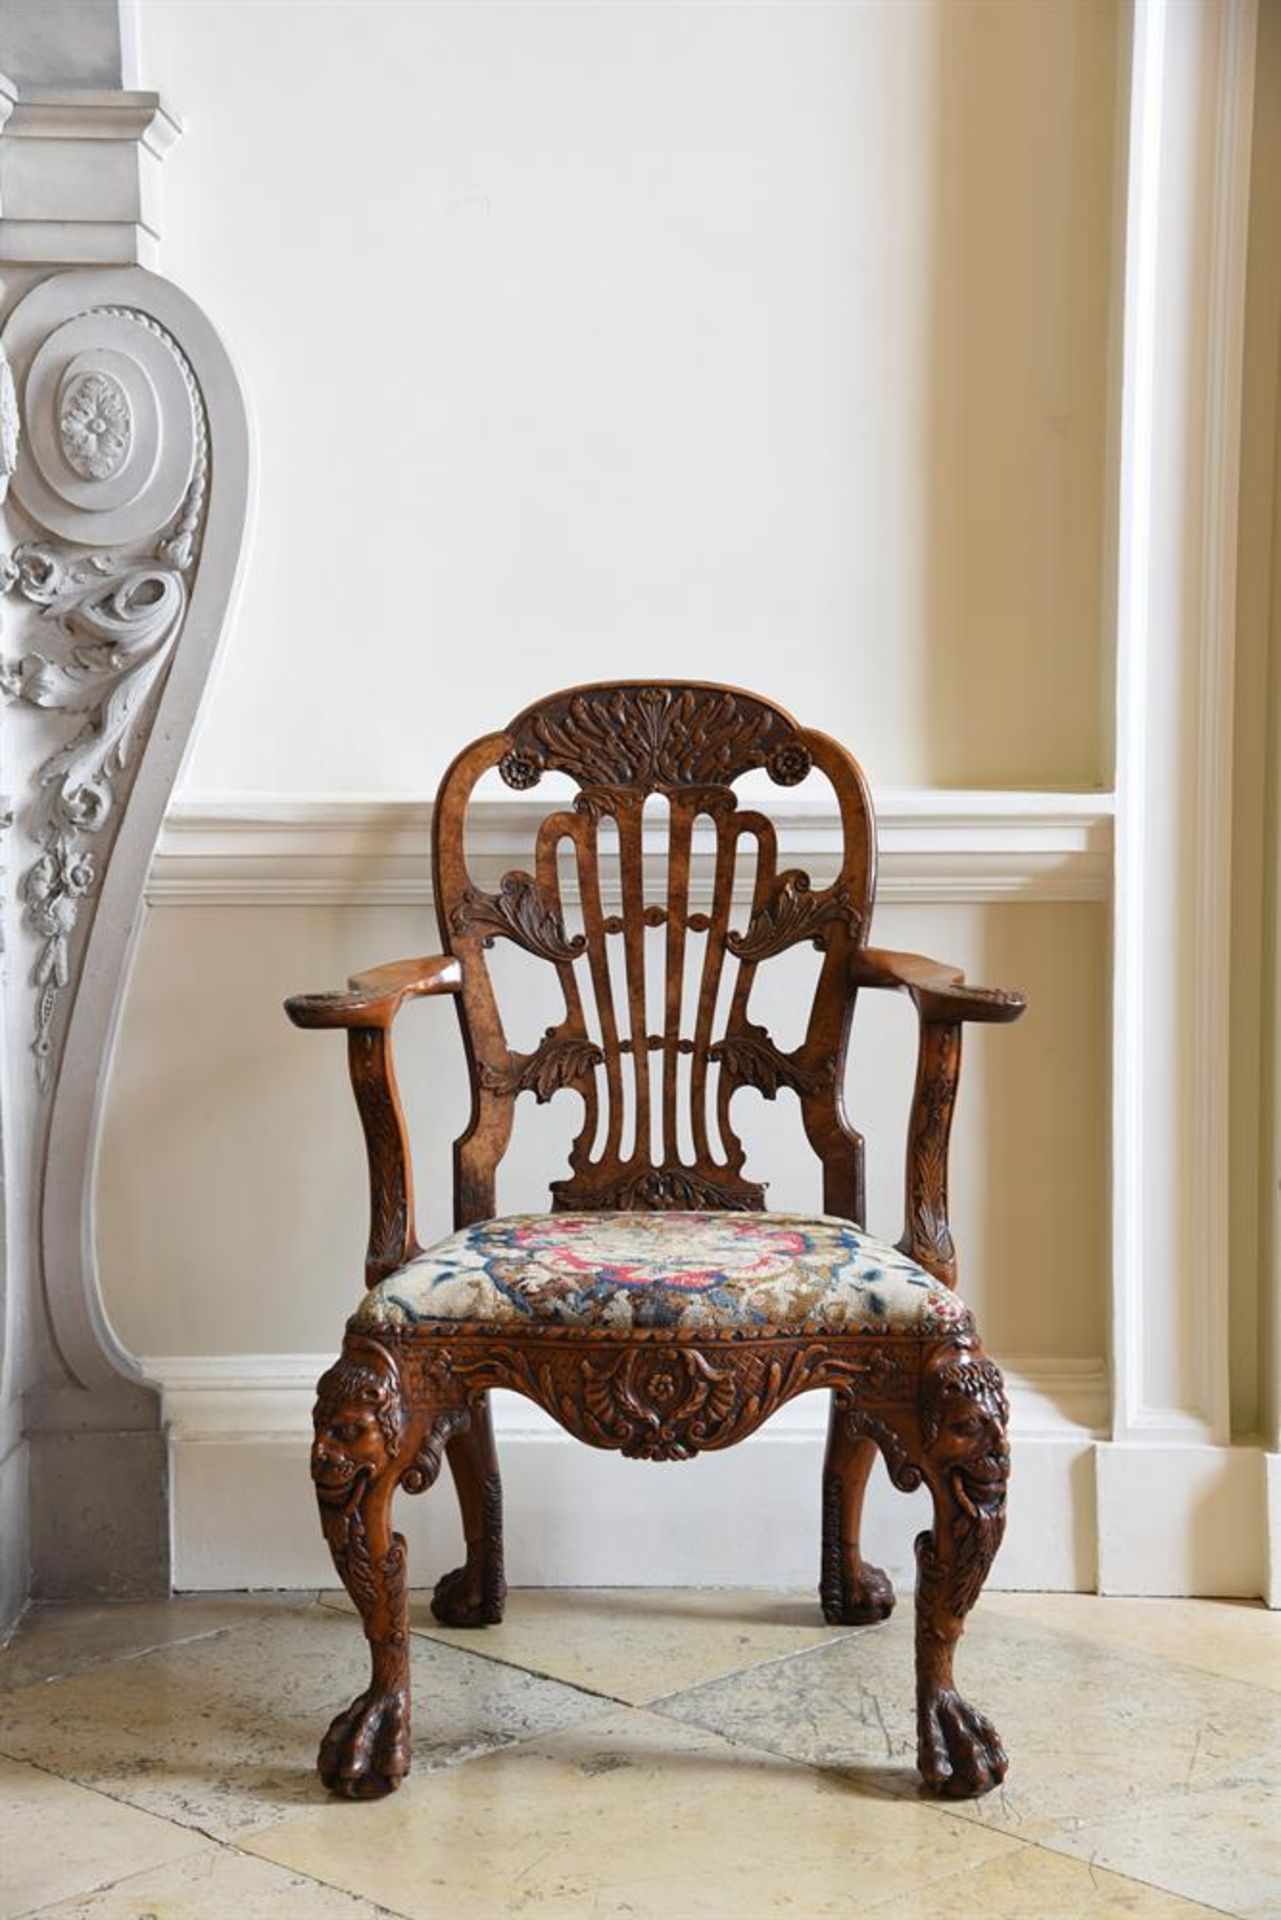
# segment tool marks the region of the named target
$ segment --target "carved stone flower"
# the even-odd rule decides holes
[[[798,784],[806,778],[812,767],[812,758],[809,751],[800,741],[786,741],[773,750],[767,763],[770,776],[776,784],[787,786]]]
[[[92,890],[95,876],[92,855],[86,851],[76,851],[68,855],[64,861],[63,880],[67,892],[78,897],[83,897]]]
[[[45,902],[59,887],[59,863],[53,854],[47,852],[32,866],[22,887],[26,897],[33,903]]]
[[[133,433],[132,413],[127,394],[119,382],[106,373],[88,372],[73,380],[63,399],[58,425],[63,452],[70,466],[84,479],[105,480],[117,473],[128,455]]]
[[[543,769],[541,762],[532,753],[523,753],[516,749],[511,749],[502,758],[499,764],[499,772],[505,783],[513,789],[526,790],[536,785],[541,777]]]

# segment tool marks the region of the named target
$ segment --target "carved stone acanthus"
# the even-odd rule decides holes
[[[751,697],[711,687],[626,687],[571,695],[556,708],[546,705],[516,723],[499,771],[508,785],[522,790],[533,786],[550,769],[565,772],[584,786],[652,789],[727,782],[753,767],[765,766],[780,784],[793,784],[805,777],[811,765],[810,754],[786,716]]]
[[[550,1028],[534,1053],[513,1056],[511,1065],[506,1070],[481,1064],[479,1071],[480,1083],[489,1091],[512,1097],[522,1092],[533,1092],[538,1104],[547,1103],[558,1090],[582,1083],[604,1057],[600,1047],[580,1036],[562,1036],[557,1028]]]
[[[763,1211],[765,1204],[765,1186],[745,1180],[719,1182],[689,1168],[666,1165],[657,1168],[645,1166],[625,1174],[621,1179],[593,1185],[589,1174],[550,1185],[556,1210],[618,1211],[639,1210],[676,1211]]]
[[[789,1087],[801,1095],[817,1093],[832,1085],[835,1075],[835,1061],[829,1055],[812,1067],[778,1048],[764,1029],[754,1029],[728,1036],[709,1049],[708,1059],[718,1063],[735,1084],[755,1087],[767,1100],[775,1100],[780,1087]]]
[[[544,898],[533,875],[516,869],[503,875],[496,896],[474,889],[467,889],[455,906],[449,920],[454,933],[479,932],[487,946],[495,936],[507,937],[533,955],[555,962],[571,960],[586,949],[584,935],[568,936],[559,910]]]
[[[133,440],[133,413],[126,390],[112,374],[104,371],[76,373],[63,390],[58,418],[58,430],[64,456],[72,470],[87,480],[107,480],[115,475],[129,457]]]
[[[860,927],[862,915],[853,904],[848,886],[840,885],[814,893],[808,875],[798,870],[787,870],[776,877],[768,902],[753,912],[745,932],[728,934],[727,946],[742,962],[755,963],[774,956],[804,940],[819,940],[825,927],[842,921],[854,935]]]
[[[35,606],[62,648],[57,656],[34,650],[0,665],[0,692],[27,705],[83,716],[82,725],[40,767],[37,793],[21,822],[41,851],[19,883],[28,921],[42,942],[31,974],[37,993],[33,1046],[40,1085],[49,1085],[58,999],[73,983],[72,937],[96,887],[99,867],[91,844],[118,810],[186,614],[189,572],[196,557],[208,482],[208,436],[203,403],[193,374],[175,341],[148,316],[104,308],[112,319],[133,318],[153,343],[158,336],[178,367],[195,422],[195,453],[190,479],[177,513],[149,551],[131,556],[78,552],[40,539],[19,544],[0,572],[0,587]],[[119,382],[106,373],[80,373],[68,383],[59,422],[68,463],[88,479],[105,480],[126,462],[132,430],[128,401]]]

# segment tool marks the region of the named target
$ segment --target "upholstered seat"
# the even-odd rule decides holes
[[[473,1225],[441,1241],[369,1291],[355,1315],[356,1324],[370,1329],[464,1320],[508,1326],[550,1324],[618,1330],[659,1326],[689,1333],[735,1327],[936,1333],[954,1329],[966,1314],[961,1300],[912,1259],[836,1218],[781,1213],[663,1212],[568,1212],[505,1217]]]

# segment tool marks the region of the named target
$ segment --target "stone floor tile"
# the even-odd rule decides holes
[[[188,1830],[59,1778],[39,1768],[0,1758],[0,1913],[13,1917],[106,1883],[123,1875],[212,1849],[210,1841]]]
[[[410,1620],[415,1631],[634,1705],[703,1680],[846,1637],[855,1629],[825,1626],[815,1592],[732,1589],[652,1589],[513,1590],[502,1625],[478,1631],[444,1629],[430,1614],[430,1594],[414,1595]]]
[[[1011,1757],[1004,1787],[979,1801],[949,1804],[956,1817],[1088,1859],[1214,1907],[1262,1916],[1265,1886],[1276,1885],[1275,1837],[1257,1814],[1275,1794],[1281,1774],[1281,1705],[1273,1692],[1090,1638],[1059,1632],[982,1607],[973,1617],[957,1662],[962,1689],[995,1720]],[[842,1769],[872,1788],[915,1797],[911,1638],[904,1620],[865,1636],[689,1690],[657,1704],[656,1711],[805,1763]]]
[[[0,1723],[0,1752],[35,1761],[134,1804],[224,1838],[325,1796],[313,1767],[319,1740],[331,1716],[367,1683],[367,1645],[352,1619],[307,1602],[265,1613],[243,1626],[9,1694]],[[451,1763],[603,1710],[595,1696],[416,1636],[412,1640],[416,1764],[422,1768]]]
[[[929,1887],[928,1907],[913,1893],[874,1903],[867,1910],[874,1920],[935,1920],[1121,1920],[1122,1915],[1137,1920],[1197,1920],[1197,1916],[1210,1916],[1215,1910],[1096,1867],[1028,1846]]]
[[[398,1794],[377,1802],[314,1809],[241,1840],[244,1847],[421,1920],[506,1920],[622,1920],[759,1920],[782,1914],[793,1920],[849,1920],[869,1902],[921,1890],[1022,1850],[1019,1843],[919,1803],[863,1794],[848,1781],[739,1748],[716,1735],[636,1708],[619,1708],[607,1716],[521,1743],[460,1768],[411,1776]]]
[[[982,1608],[973,1616],[958,1653],[957,1674],[962,1691],[994,1719],[1013,1758],[1004,1791],[973,1805],[986,1817],[1032,1840],[1060,1818],[1113,1810],[1120,1780],[1134,1794],[1195,1778],[1198,1786],[1233,1777],[1262,1777],[1281,1740],[1281,1717],[1274,1694],[1152,1656],[994,1615]],[[803,1762],[852,1769],[881,1790],[915,1792],[912,1637],[909,1619],[897,1615],[890,1623],[837,1644],[706,1683],[653,1703],[657,1710]]]
[[[291,1871],[225,1846],[210,1846],[196,1855],[162,1868],[141,1872],[101,1890],[40,1909],[39,1920],[398,1920],[391,1910],[321,1884],[301,1872]]]
[[[1118,1647],[1131,1646],[1148,1653],[1256,1686],[1281,1690],[1281,1614],[1267,1609],[1261,1602],[1237,1600],[1101,1597],[1093,1594],[993,1593],[985,1595],[981,1605],[995,1616],[1032,1621],[1057,1631],[1082,1635]]]
[[[1185,1792],[1176,1787],[1083,1822],[1065,1821],[1045,1835],[1042,1846],[1142,1880],[1249,1920],[1281,1920],[1281,1771],[1273,1765],[1269,1782],[1251,1779],[1198,1789],[1193,1781]]]
[[[108,1660],[133,1657],[159,1646],[218,1632],[258,1617],[265,1611],[283,1607],[294,1610],[310,1596],[266,1592],[178,1596],[165,1600],[84,1605],[38,1604],[29,1609],[0,1653],[0,1693],[85,1670]]]

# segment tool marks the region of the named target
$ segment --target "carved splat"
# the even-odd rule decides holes
[[[784,1089],[798,1096],[808,1136],[825,1164],[825,1205],[853,1215],[861,1192],[861,1143],[845,1123],[839,1091],[849,1022],[848,958],[864,937],[870,909],[872,829],[866,792],[855,762],[825,736],[804,731],[777,707],[734,689],[662,684],[580,689],[539,704],[459,758],[443,786],[435,817],[438,908],[447,943],[466,963],[462,1012],[472,1055],[474,1117],[459,1147],[460,1223],[494,1211],[494,1173],[511,1135],[511,1103],[525,1091],[542,1101],[573,1090],[585,1108],[567,1177],[552,1184],[558,1208],[761,1209],[766,1189],[748,1176],[730,1108],[744,1087],[773,1100]],[[496,892],[487,892],[467,869],[462,826],[475,781],[496,765],[508,784],[525,792],[554,772],[578,784],[572,805],[548,812],[537,833],[530,870],[506,873]],[[815,888],[803,872],[778,870],[775,829],[764,813],[740,806],[732,782],[761,768],[785,786],[816,770],[836,791],[846,835],[841,870],[829,887]],[[556,969],[565,1012],[531,1054],[512,1051],[485,953],[503,938]],[[749,1014],[756,967],[806,938],[822,948],[823,959],[803,1043],[785,1053]],[[656,793],[667,801],[662,893],[654,898],[654,826],[646,827],[645,801]],[[755,870],[746,899],[743,874]]]

